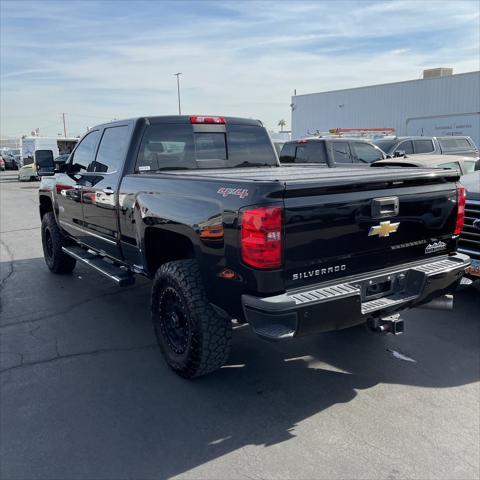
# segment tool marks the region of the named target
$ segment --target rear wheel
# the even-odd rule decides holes
[[[221,367],[229,356],[232,331],[231,319],[217,311],[209,303],[205,294],[196,260],[181,260],[167,263],[160,267],[155,276],[152,291],[152,319],[159,346],[169,366],[179,375],[186,378],[192,378],[209,373]]]
[[[43,216],[41,229],[43,250],[46,263],[49,269],[54,273],[60,274],[72,272],[76,264],[76,260],[63,252],[62,247],[67,245],[67,241],[60,231],[53,212],[48,212]]]

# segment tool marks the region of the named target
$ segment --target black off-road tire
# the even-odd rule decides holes
[[[62,251],[62,246],[66,246],[68,243],[60,231],[53,212],[48,212],[43,216],[41,228],[42,242],[45,260],[48,267],[53,273],[60,274],[71,273],[76,265],[76,260]]]
[[[176,373],[185,378],[191,378],[201,376],[219,369],[227,360],[230,350],[232,331],[231,319],[214,309],[208,301],[203,286],[197,262],[193,260],[182,260],[167,263],[161,266],[156,273],[153,283],[151,303],[152,319],[158,343],[167,363]]]

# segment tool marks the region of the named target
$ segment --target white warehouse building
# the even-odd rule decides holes
[[[425,70],[422,79],[332,91],[292,96],[292,138],[296,139],[337,128],[394,128],[396,136],[415,135],[442,136],[449,135],[468,135],[475,141],[476,145],[480,146],[480,71],[452,75],[452,69],[441,69]]]

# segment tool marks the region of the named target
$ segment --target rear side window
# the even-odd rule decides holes
[[[360,163],[371,163],[375,161],[383,159],[383,155],[378,149],[371,145],[367,143],[360,142],[356,142],[353,144],[355,149],[356,155]]]
[[[240,166],[277,165],[277,160],[269,136],[264,128],[246,125],[227,125],[224,131],[218,131],[218,125],[214,132],[204,128],[199,131],[195,131],[191,124],[158,124],[149,126],[145,132],[137,159],[137,171],[149,171],[179,169],[217,168],[231,168]]]
[[[432,140],[424,139],[426,140],[421,139],[423,140],[414,140],[414,147],[415,153],[430,153],[434,151],[434,146]]]
[[[350,153],[350,148],[347,142],[333,142],[332,145],[333,158],[336,163],[352,163],[352,159]]]
[[[439,138],[439,142],[443,152],[453,151],[466,150],[471,150],[472,146],[469,141],[465,138]]]
[[[89,165],[87,171],[92,172],[113,173],[118,171],[121,167],[125,158],[129,140],[128,131],[128,125],[115,127],[106,128],[102,136],[95,161]]]
[[[95,130],[88,133],[81,141],[78,145],[73,155],[71,162],[74,167],[75,171],[86,171],[91,162],[93,161],[95,153],[95,149],[97,144],[99,134],[99,130]]]

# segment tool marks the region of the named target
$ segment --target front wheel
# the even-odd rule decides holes
[[[41,229],[43,250],[45,260],[48,267],[53,273],[62,274],[72,272],[76,264],[76,260],[63,252],[62,247],[66,245],[65,237],[62,234],[57,223],[53,212],[49,212],[43,215]]]
[[[230,349],[232,331],[231,320],[214,309],[207,300],[204,290],[197,262],[193,260],[183,260],[166,263],[159,268],[155,276],[152,291],[152,319],[158,343],[167,363],[176,373],[185,378],[191,378],[203,375],[218,369],[224,364],[228,357]]]

